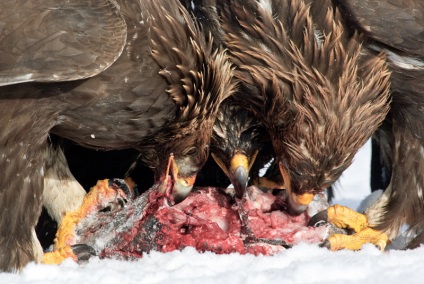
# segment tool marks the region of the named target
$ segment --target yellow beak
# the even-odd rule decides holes
[[[225,165],[214,153],[210,153],[216,162],[224,172],[230,180],[233,185],[237,195],[240,199],[242,197],[245,191],[248,181],[249,175],[249,171],[255,158],[256,158],[256,153],[252,158],[250,164],[248,157],[241,153],[237,153],[231,158],[229,170]]]
[[[284,182],[284,187],[286,190],[288,194],[288,213],[292,215],[299,215],[305,211],[310,203],[313,199],[315,194],[311,193],[297,194],[293,192],[292,193],[291,181],[290,174],[289,176],[288,170],[280,161],[279,166],[280,172],[283,178]]]

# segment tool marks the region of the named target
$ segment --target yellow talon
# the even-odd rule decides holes
[[[387,234],[370,228],[366,228],[353,235],[348,235],[336,234],[328,238],[327,240],[330,244],[330,249],[334,251],[342,249],[357,250],[361,249],[362,246],[367,243],[371,243],[375,245],[380,248],[383,252],[389,240]]]
[[[42,263],[47,264],[59,264],[64,260],[68,258],[72,258],[75,261],[77,261],[77,258],[72,249],[69,245],[56,249],[56,247],[53,251],[45,253],[43,257]]]
[[[386,233],[371,228],[366,216],[347,207],[338,205],[332,205],[327,210],[327,221],[340,228],[347,228],[355,230],[355,234],[349,235],[335,234],[328,238],[325,244],[329,249],[334,250],[346,249],[353,250],[359,250],[365,243],[371,243],[379,247],[383,252],[390,239]]]
[[[101,209],[111,201],[115,200],[119,197],[126,197],[125,193],[120,189],[111,188],[109,185],[109,179],[97,181],[96,186],[92,187],[86,195],[80,208],[72,212],[67,212],[59,225],[54,242],[54,250],[44,254],[42,262],[46,264],[59,264],[65,259],[70,257],[76,261],[78,260],[72,249],[71,246],[76,243],[75,228],[78,223],[89,214],[93,212],[96,212]],[[134,185],[134,183],[128,180],[130,190]]]
[[[347,207],[338,205],[333,205],[328,208],[327,211],[328,216],[327,221],[331,223],[340,228],[347,228],[352,229],[356,232],[358,232],[365,228],[369,226],[366,215],[357,212]]]

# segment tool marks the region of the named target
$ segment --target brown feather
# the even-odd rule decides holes
[[[286,1],[280,0],[271,1],[249,1],[248,5],[238,1],[222,4],[223,28],[227,33],[225,40],[233,61],[237,65],[236,76],[242,81],[241,92],[236,94],[241,104],[245,102],[259,116],[270,133],[277,157],[289,169],[295,192],[300,193],[321,191],[335,181],[351,163],[354,155],[382,122],[389,109],[389,76],[383,55],[374,55],[363,48],[363,37],[357,33],[349,33],[338,9],[329,1],[315,1],[309,4],[299,0]],[[286,11],[280,13],[276,7],[285,7]],[[270,3],[265,9],[261,2]]]
[[[363,1],[349,0],[339,2],[351,26],[361,31],[374,41],[368,46],[370,50],[386,53],[388,68],[391,72],[391,95],[392,99],[390,111],[385,120],[374,136],[381,150],[382,163],[391,173],[390,182],[381,199],[367,211],[367,216],[376,227],[389,233],[391,237],[396,236],[400,228],[405,224],[409,225],[413,236],[416,232],[419,236],[411,243],[410,247],[415,247],[423,241],[424,222],[422,222],[424,207],[423,187],[424,188],[422,151],[424,143],[424,118],[422,110],[424,106],[424,85],[423,41],[424,6],[421,1],[384,1],[368,0]]]
[[[157,180],[164,178],[166,171],[166,162],[172,152],[181,177],[196,174],[207,160],[213,124],[221,101],[232,94],[234,87],[232,80],[232,68],[225,54],[219,50],[213,52],[200,29],[177,1],[163,0],[122,0],[110,2],[84,0],[71,2],[58,0],[44,3],[53,7],[59,6],[76,5],[82,14],[96,10],[96,6],[108,16],[112,22],[99,30],[94,28],[94,33],[103,32],[100,43],[95,41],[79,46],[88,55],[104,45],[106,56],[98,60],[108,61],[110,66],[98,74],[91,69],[85,79],[65,82],[70,77],[54,74],[55,68],[40,73],[42,82],[45,75],[54,77],[54,83],[39,83],[10,84],[0,88],[0,100],[2,123],[0,127],[0,170],[3,174],[0,184],[0,207],[3,213],[0,222],[0,270],[18,270],[30,260],[39,260],[32,231],[40,213],[45,165],[43,153],[47,152],[49,133],[64,137],[84,146],[100,150],[134,148],[141,151],[141,159],[154,170]],[[57,24],[67,27],[66,35],[79,37],[79,30],[74,30],[75,17],[62,18],[55,13],[46,21],[53,27]],[[25,29],[34,30],[33,21],[20,21],[21,12],[17,11],[16,16],[4,18]],[[71,67],[84,68],[84,65],[73,65],[77,60],[72,49],[65,49],[70,59],[61,63],[65,68],[68,61]],[[96,19],[88,17],[80,21],[77,26],[92,28],[98,24]],[[14,46],[0,43],[0,58]],[[12,59],[18,71],[25,68],[21,61]],[[0,13],[4,12],[3,7],[9,7],[10,1],[0,2]],[[28,44],[31,39],[19,33],[21,42]],[[51,57],[57,58],[61,52],[52,51]],[[117,34],[117,39],[110,37],[109,32]],[[119,46],[120,40],[125,40],[125,46]],[[18,72],[14,83],[20,83]],[[109,51],[109,43],[117,46]],[[41,38],[47,39],[48,35],[42,33]],[[71,23],[62,23],[67,18]],[[29,12],[26,5],[23,12]],[[72,41],[66,43],[72,45]]]

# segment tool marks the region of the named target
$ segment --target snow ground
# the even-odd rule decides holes
[[[258,256],[233,254],[229,255],[217,255],[210,253],[198,253],[193,249],[186,249],[182,252],[162,253],[152,253],[137,261],[129,262],[110,260],[91,259],[87,264],[79,266],[71,261],[67,261],[58,266],[29,264],[20,275],[0,273],[0,283],[100,283],[104,284],[149,283],[233,283],[361,283],[423,283],[424,275],[424,247],[408,251],[393,251],[382,253],[371,245],[364,246],[362,250],[357,252],[345,251],[332,252],[312,245],[301,244],[274,256]],[[369,194],[369,166],[370,144],[368,143],[357,155],[354,163],[344,174],[337,190],[335,202],[356,209],[362,199]]]

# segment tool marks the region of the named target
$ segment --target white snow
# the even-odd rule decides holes
[[[301,244],[272,257],[233,254],[229,255],[216,255],[212,253],[198,253],[193,249],[186,249],[181,252],[174,252],[165,254],[154,252],[137,261],[129,262],[124,261],[91,259],[87,264],[80,266],[69,260],[58,266],[29,264],[20,275],[14,274],[0,274],[0,283],[100,283],[104,284],[149,283],[200,283],[204,284],[211,283],[358,283],[422,283],[424,278],[424,266],[421,262],[424,258],[424,247],[409,251],[393,251],[382,253],[371,245],[365,245],[362,250],[357,252],[347,251],[332,252],[312,245]],[[369,164],[370,146],[368,143],[358,154],[353,165],[343,176],[339,187],[336,193],[336,203],[346,205],[356,209],[362,199],[369,194]]]

